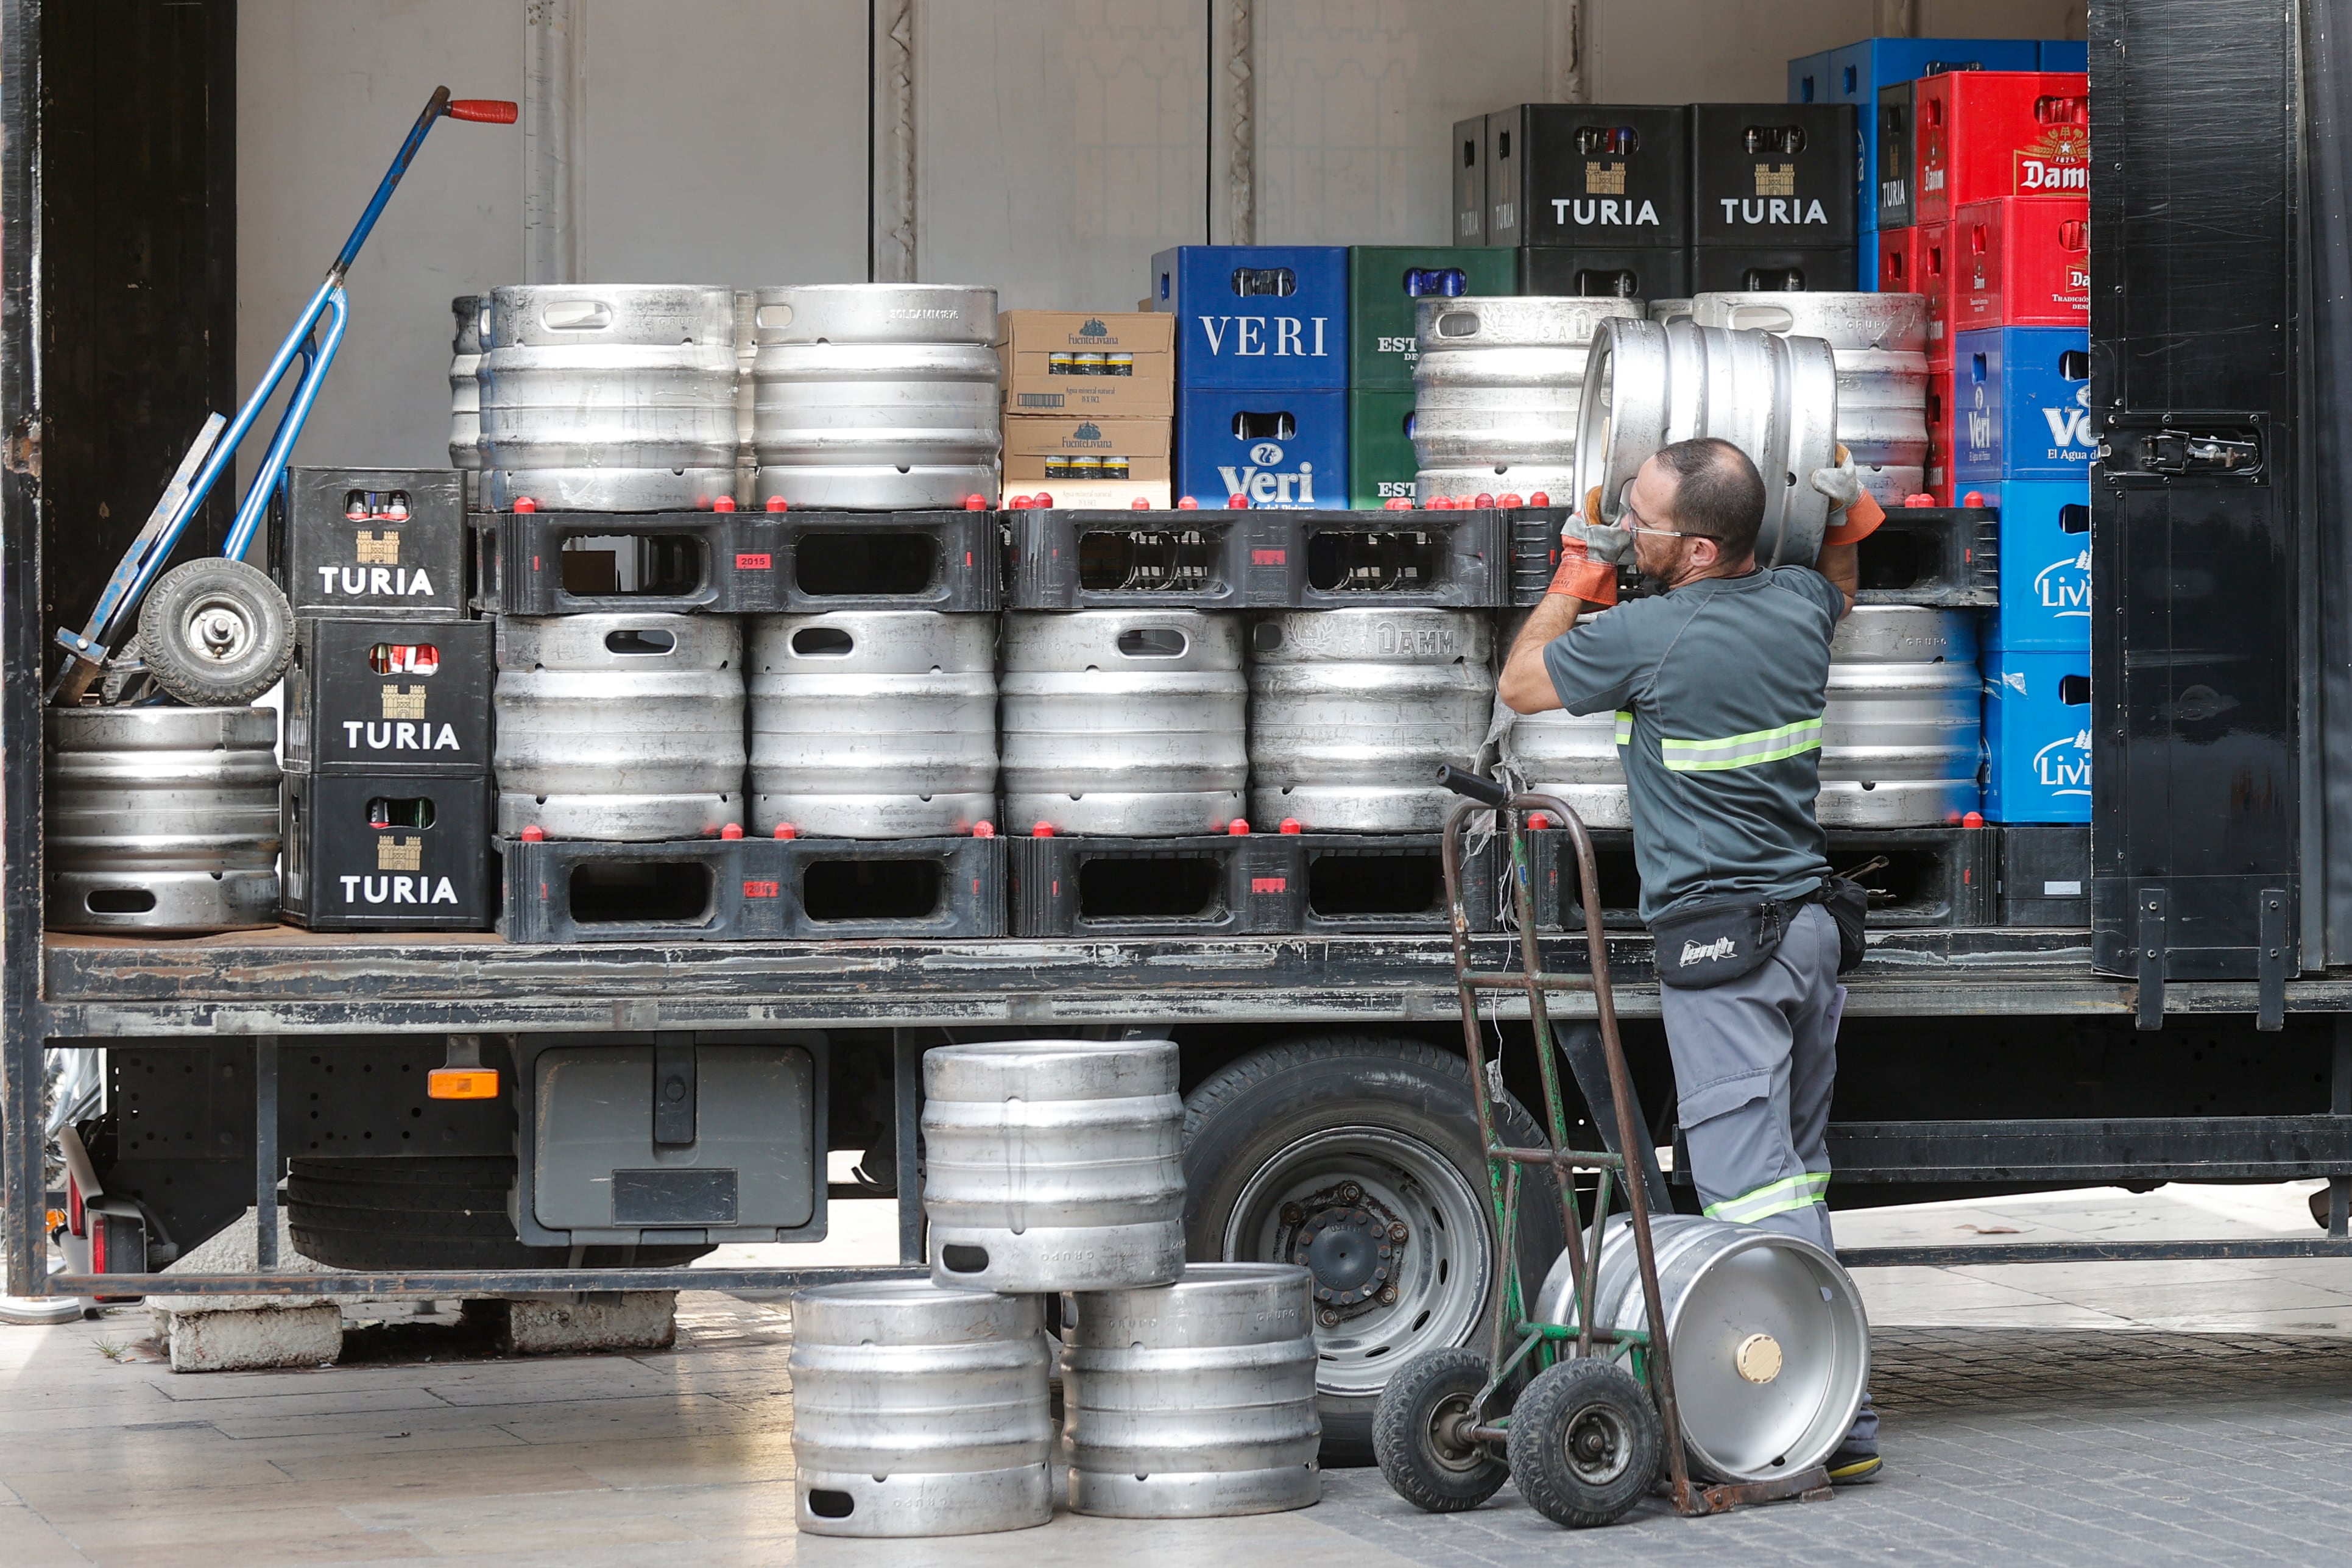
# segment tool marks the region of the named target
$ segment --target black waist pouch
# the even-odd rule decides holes
[[[1825,879],[1815,898],[1822,903],[1839,930],[1840,953],[1837,973],[1849,973],[1862,964],[1867,952],[1865,931],[1868,890],[1859,882],[1846,878],[1832,876]]]
[[[1655,945],[1654,966],[1659,984],[1678,988],[1707,988],[1749,974],[1773,955],[1786,930],[1787,907],[1775,900],[1725,900],[1704,904],[1657,921],[1650,926]]]

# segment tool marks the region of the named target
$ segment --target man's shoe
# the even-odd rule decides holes
[[[1825,1462],[1829,1478],[1833,1486],[1865,1484],[1877,1480],[1883,1468],[1883,1458],[1875,1451],[1840,1448]]]

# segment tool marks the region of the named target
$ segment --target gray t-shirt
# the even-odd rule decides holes
[[[1811,892],[1830,871],[1814,807],[1831,641],[1844,606],[1841,590],[1810,567],[1783,567],[1688,584],[1659,596],[1629,601],[1572,627],[1545,649],[1546,668],[1565,708],[1580,715],[1618,709],[1617,746],[1627,774],[1643,921],[1726,896],[1790,899]]]

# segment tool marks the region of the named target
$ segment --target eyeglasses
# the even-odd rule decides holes
[[[1654,528],[1641,521],[1641,515],[1633,504],[1631,494],[1633,481],[1628,480],[1619,492],[1620,520],[1618,525],[1630,532],[1674,538],[1712,537],[1689,531]]]

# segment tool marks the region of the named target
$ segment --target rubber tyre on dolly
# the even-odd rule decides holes
[[[190,561],[163,574],[149,590],[139,612],[138,651],[158,686],[172,698],[192,706],[244,706],[272,689],[287,668],[294,654],[294,617],[285,595],[265,574],[239,561],[209,556]]]
[[[1309,1035],[1269,1046],[1212,1074],[1186,1098],[1184,1226],[1190,1256],[1198,1260],[1303,1262],[1316,1273],[1322,1464],[1334,1467],[1375,1463],[1373,1423],[1381,1390],[1391,1377],[1429,1351],[1488,1345],[1500,1305],[1500,1277],[1484,1152],[1464,1056],[1419,1040],[1349,1033]],[[1556,1184],[1548,1172],[1529,1170],[1523,1184],[1518,1247],[1523,1279],[1539,1280],[1564,1245]],[[1499,1133],[1515,1147],[1544,1142],[1535,1121],[1506,1096],[1496,1102]],[[1507,1389],[1493,1415],[1508,1408]]]
[[[1523,1499],[1549,1519],[1573,1529],[1616,1523],[1646,1494],[1661,1463],[1661,1422],[1646,1391],[1621,1364],[1580,1356],[1563,1361],[1538,1374],[1525,1389],[1513,1412],[1506,1447],[1509,1471]]]
[[[1391,1376],[1376,1405],[1371,1445],[1382,1474],[1397,1495],[1427,1512],[1453,1512],[1474,1509],[1492,1496],[1509,1475],[1506,1464],[1496,1457],[1492,1446],[1461,1435],[1459,1427],[1477,1418],[1473,1404],[1488,1377],[1488,1358],[1471,1347],[1432,1349],[1413,1358]]]
[[[365,1270],[385,1269],[562,1268],[571,1265],[570,1248],[529,1247],[518,1237],[506,1206],[517,1169],[513,1155],[359,1158],[297,1157],[291,1160],[285,1203],[291,1240],[299,1254],[329,1268]],[[592,1247],[585,1249],[582,1267],[678,1266],[712,1249],[706,1245],[651,1247]]]

